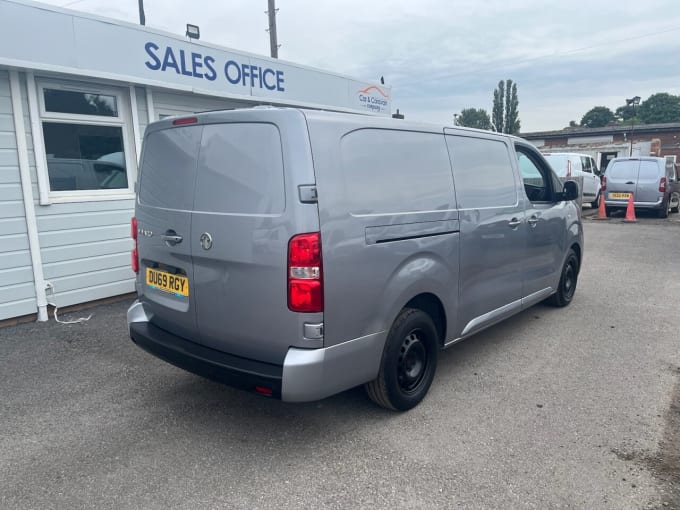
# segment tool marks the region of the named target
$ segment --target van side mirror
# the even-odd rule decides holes
[[[566,181],[564,184],[563,191],[558,194],[558,199],[562,201],[572,201],[577,199],[579,195],[579,191],[577,182],[571,181]]]

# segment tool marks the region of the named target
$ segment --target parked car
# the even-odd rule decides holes
[[[584,247],[576,182],[561,183],[537,149],[517,137],[470,129],[433,127],[385,118],[295,109],[261,108],[199,114],[194,117],[167,119],[148,125],[144,138],[132,235],[136,241],[132,259],[138,298],[128,311],[129,334],[136,345],[179,367],[248,390],[294,402],[317,400],[364,383],[370,398],[388,409],[407,410],[421,402],[434,377],[439,351],[547,298],[556,306],[568,306],[574,295]]]
[[[666,167],[665,159],[658,157],[623,157],[614,159],[609,163],[606,173],[603,177],[602,191],[605,197],[606,215],[610,216],[616,209],[625,209],[629,201],[629,195],[633,194],[634,205],[635,209],[644,209],[655,210],[660,218],[664,218],[668,216],[669,211],[678,212],[680,204],[680,187],[675,170],[671,167]]]
[[[599,207],[601,182],[600,177],[600,172],[594,159],[589,155],[574,153],[544,153],[544,155],[556,173],[560,178],[569,179],[578,177],[582,177],[583,181],[583,186],[582,193],[583,203],[590,203],[593,208]]]

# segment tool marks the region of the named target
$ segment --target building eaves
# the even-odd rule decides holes
[[[567,128],[560,130],[533,132],[520,134],[521,137],[530,140],[560,138],[568,137],[571,138],[586,137],[598,135],[611,135],[630,132],[632,128],[631,124],[623,124],[614,126],[608,126],[600,128]],[[674,131],[680,131],[680,121],[673,123],[641,124],[635,124],[634,129],[636,133],[650,133]]]

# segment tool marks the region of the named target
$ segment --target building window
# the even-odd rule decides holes
[[[125,121],[122,111],[122,93],[116,90],[94,90],[56,83],[41,83],[39,88],[42,132],[44,140],[47,170],[51,195],[56,197],[72,195],[76,199],[91,195],[107,197],[112,194],[131,193],[130,162],[128,143]]]

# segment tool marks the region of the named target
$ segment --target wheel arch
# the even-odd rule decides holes
[[[412,308],[421,310],[430,316],[437,330],[440,346],[443,346],[445,342],[447,329],[447,321],[446,312],[442,302],[435,294],[429,292],[425,292],[417,295],[410,299],[402,308]]]

